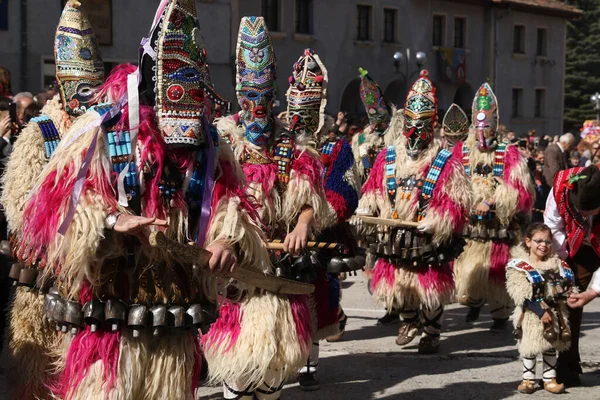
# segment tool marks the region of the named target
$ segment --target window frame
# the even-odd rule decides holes
[[[547,26],[537,26],[536,29],[536,57],[547,57],[548,55],[548,38],[549,30]],[[539,47],[538,49],[539,41],[539,32],[544,30],[545,34],[543,46],[543,54],[539,54]]]
[[[283,5],[284,1],[282,0],[272,0],[277,2],[278,4],[277,23],[277,30],[272,30],[272,29],[268,27],[268,20],[265,15],[264,10],[264,5],[263,3],[268,0],[257,0],[259,1],[259,5],[260,15],[264,18],[270,33],[277,32],[283,32],[282,26],[283,16]]]
[[[395,44],[399,43],[398,37],[399,23],[398,25],[399,19],[398,20],[399,13],[399,9],[395,7],[385,6],[383,8],[383,33],[382,38],[383,36],[382,42]],[[386,24],[386,12],[391,11],[394,17],[393,20],[393,25],[392,40],[386,40],[386,33],[387,29]]]
[[[525,55],[527,52],[527,32],[526,25],[522,23],[515,23],[513,24],[512,43],[512,53],[518,55]],[[522,44],[523,49],[516,49],[515,47],[516,35],[516,31],[517,27],[522,28],[522,38],[519,44],[521,45]],[[518,50],[522,50],[523,51],[518,51]]]
[[[468,37],[468,17],[465,15],[454,15],[453,33],[453,48],[462,49],[467,49],[468,47],[467,43]],[[462,47],[457,47],[456,44],[456,22],[459,18],[460,19],[464,20],[462,43]]]
[[[374,25],[374,8],[373,4],[363,3],[357,3],[355,8],[356,12],[356,41],[361,42],[370,42],[374,41],[374,31],[373,33]],[[359,7],[367,7],[369,10],[367,32],[367,38],[363,38],[359,37],[359,32],[360,23],[359,25],[360,17]]]
[[[516,119],[523,118],[524,88],[522,87],[512,87],[511,94],[511,119]],[[516,107],[515,105],[515,90],[521,95],[517,97]],[[515,107],[517,112],[515,114]]]
[[[432,45],[435,47],[445,47],[447,43],[447,14],[443,13],[432,13],[432,20],[431,35]],[[435,38],[434,33],[434,22],[436,17],[442,17],[442,28],[440,33],[440,37],[441,43],[437,44],[434,41]]]
[[[536,87],[535,89],[534,108],[534,117],[537,118],[544,118],[546,114],[546,106],[547,92],[547,88],[545,87]],[[541,104],[538,104],[538,93],[542,93],[541,100]]]
[[[294,29],[294,34],[299,35],[307,35],[309,36],[314,34],[314,0],[294,0]],[[308,32],[298,32],[298,5],[299,1],[305,1],[309,2],[309,7],[308,28]]]

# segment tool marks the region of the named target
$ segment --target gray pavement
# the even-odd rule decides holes
[[[365,279],[361,275],[345,280],[342,302],[349,319],[346,333],[342,342],[332,344],[321,342],[321,357],[318,378],[321,383],[321,390],[314,392],[302,392],[295,383],[287,385],[283,391],[282,400],[305,400],[369,399],[452,400],[548,399],[557,397],[540,389],[530,396],[517,393],[516,389],[521,377],[521,365],[510,329],[503,333],[491,333],[488,329],[491,323],[487,307],[482,311],[480,320],[472,325],[464,323],[467,308],[456,305],[449,306],[445,314],[443,335],[440,354],[432,356],[421,356],[417,354],[417,340],[403,348],[397,346],[394,342],[398,326],[375,326],[376,320],[385,313],[374,303],[367,292]],[[582,377],[583,387],[571,389],[559,399],[600,400],[600,298],[586,307],[581,344],[581,352],[585,367],[585,373]],[[220,388],[200,388],[199,399],[221,399]],[[538,364],[538,375],[541,376],[541,359]]]

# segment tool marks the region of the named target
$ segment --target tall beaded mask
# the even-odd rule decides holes
[[[477,92],[474,99],[472,107],[472,124],[476,131],[477,139],[477,146],[480,151],[494,151],[498,144],[496,134],[499,121],[498,112],[498,103],[496,97],[488,83],[484,83]]]
[[[242,18],[240,25],[237,44],[236,77],[236,93],[241,110],[239,114],[240,120],[246,131],[246,137],[249,142],[262,147],[267,144],[271,135],[273,127],[272,109],[276,94],[276,60],[270,36],[263,17],[250,16]]]
[[[359,68],[360,80],[360,96],[367,113],[369,120],[369,124],[372,128],[372,132],[381,136],[386,132],[390,124],[391,118],[391,114],[383,96],[383,94],[377,82],[368,75],[368,71],[362,68]]]
[[[158,124],[166,144],[172,147],[194,147],[204,144],[206,140],[204,120],[210,117],[214,103],[229,108],[229,103],[217,94],[212,86],[206,53],[197,15],[195,0],[171,0],[166,6],[155,29],[151,34],[150,42],[146,44],[151,50],[145,51],[140,62],[142,77],[140,85],[140,95],[146,104],[155,106]]]
[[[428,78],[428,74],[427,70],[422,70],[418,78],[412,86],[407,96],[404,109],[405,119],[405,127],[404,132],[407,142],[407,152],[410,158],[417,158],[429,145],[433,141],[434,133],[434,128],[437,116],[437,104],[436,89]]]
[[[444,136],[450,148],[454,147],[455,144],[466,140],[469,130],[469,121],[467,115],[461,107],[453,103],[447,111],[444,117],[442,125],[444,132]]]
[[[103,83],[104,77],[103,62],[95,34],[89,21],[83,12],[80,1],[69,0],[64,8],[56,31],[54,51],[55,51],[56,76],[62,101],[68,114],[76,116],[83,114],[92,105],[95,89]]]
[[[326,104],[327,70],[317,54],[311,49],[305,49],[303,54],[294,64],[292,74],[289,79],[290,85],[286,95],[288,102],[287,114],[289,125],[289,131],[298,135],[305,134],[311,136],[313,140],[318,141],[317,136],[324,124],[324,111]]]

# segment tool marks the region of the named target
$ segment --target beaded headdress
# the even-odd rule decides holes
[[[420,76],[411,87],[406,99],[404,111],[405,117],[405,129],[404,134],[407,139],[407,152],[410,157],[416,157],[433,141],[434,133],[434,128],[437,116],[437,104],[436,89],[428,78],[428,73],[426,69],[420,72]]]
[[[294,63],[292,75],[289,79],[290,86],[287,92],[288,107],[287,112],[289,124],[289,131],[296,134],[303,134],[316,135],[320,131],[324,124],[324,111],[326,104],[326,91],[328,79],[327,70],[317,54],[311,49],[305,49],[303,55]]]
[[[444,136],[451,147],[457,143],[465,140],[468,135],[469,129],[469,121],[467,116],[461,107],[453,103],[446,112],[442,124],[444,132]]]
[[[360,96],[369,118],[369,122],[373,132],[380,135],[384,134],[389,126],[391,119],[391,114],[383,96],[383,94],[378,84],[368,75],[368,71],[362,68],[359,68],[359,72],[361,80],[360,85]]]
[[[271,134],[273,123],[272,108],[276,93],[276,59],[268,30],[263,17],[250,16],[242,18],[240,25],[237,45],[236,76],[236,93],[241,110],[240,119],[246,131],[246,139],[256,145],[262,146],[267,143]]]
[[[497,145],[496,134],[499,122],[498,107],[497,99],[488,83],[484,83],[478,90],[475,96],[472,107],[472,125],[478,130],[478,147],[483,150],[493,149]]]
[[[150,43],[146,43],[145,51],[140,62],[142,77],[140,88],[140,94],[147,104],[155,106],[158,124],[166,144],[172,146],[198,146],[206,142],[204,122],[205,117],[210,118],[213,103],[229,108],[229,103],[218,95],[212,86],[204,45],[197,16],[195,0],[171,0],[165,8],[155,29],[151,34]]]
[[[55,52],[56,76],[61,97],[66,111],[72,115],[80,115],[86,112],[94,96],[94,89],[102,83],[104,78],[104,72],[103,63],[97,40],[91,25],[81,8],[79,1],[69,0],[65,6],[55,36]]]

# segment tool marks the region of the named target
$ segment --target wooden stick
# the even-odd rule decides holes
[[[358,219],[359,218],[366,224],[379,225],[383,225],[392,227],[411,228],[417,228],[419,224],[417,222],[405,221],[370,216],[358,215]]]
[[[300,295],[313,293],[314,289],[313,285],[273,276],[266,275],[258,271],[240,268],[235,268],[233,272],[227,274],[223,278],[227,279],[231,278],[274,293],[291,294],[296,294]],[[204,269],[208,268],[208,264],[212,253],[200,247],[195,243],[186,245],[170,239],[165,236],[163,232],[152,232],[149,238],[149,242],[152,247],[164,249],[170,252],[184,262],[197,265]]]
[[[343,243],[323,242],[308,242],[306,248],[314,248],[332,250],[344,251],[346,247]],[[267,247],[269,250],[273,250],[284,251],[284,246],[282,240],[275,240],[267,243]]]

